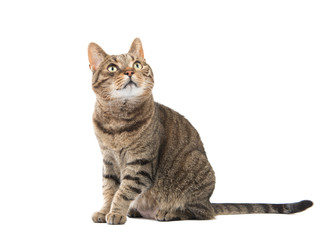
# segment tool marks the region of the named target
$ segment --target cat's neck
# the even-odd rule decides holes
[[[106,101],[102,99],[97,96],[95,108],[95,115],[102,120],[107,121],[111,119],[128,121],[137,119],[143,117],[151,117],[154,112],[154,102],[153,97],[151,94],[148,98],[143,101],[136,101],[128,99],[119,99],[110,101]]]

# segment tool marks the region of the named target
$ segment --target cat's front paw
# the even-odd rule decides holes
[[[123,224],[125,223],[127,219],[126,216],[119,213],[118,213],[110,212],[112,213],[108,213],[106,217],[106,220],[108,224],[115,225]]]
[[[106,223],[106,214],[104,213],[99,212],[95,212],[92,216],[92,218],[93,222],[98,223]]]

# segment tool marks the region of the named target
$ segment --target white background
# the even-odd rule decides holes
[[[0,134],[0,239],[155,239],[204,239],[319,239],[319,202],[320,114],[320,43],[320,10],[318,1],[199,1],[90,1],[1,1],[0,6],[0,111],[1,115]],[[87,46],[92,40],[100,45],[110,54],[126,53],[135,37],[141,38],[148,63],[152,66],[155,77],[154,99],[186,116],[201,134],[210,161],[216,171],[217,183],[211,202],[292,202],[310,198],[316,204],[306,212],[293,215],[260,215],[220,216],[211,221],[186,221],[165,223],[148,220],[129,219],[123,227],[92,223],[90,215],[101,207],[101,156],[93,131],[91,120],[95,98],[91,88],[91,73],[88,67]]]

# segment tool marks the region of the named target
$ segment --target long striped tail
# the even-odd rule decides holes
[[[211,203],[217,215],[222,215],[243,214],[257,214],[262,213],[285,214],[291,214],[304,211],[305,210],[313,205],[313,201],[307,200],[294,203],[278,204],[253,203]]]

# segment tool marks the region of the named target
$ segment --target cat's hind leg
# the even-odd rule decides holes
[[[194,217],[194,219],[201,220],[210,220],[215,218],[216,213],[215,213],[214,209],[208,199],[207,201],[190,203],[186,205],[186,211],[190,212]]]
[[[155,217],[156,220],[161,221],[166,221],[187,220],[193,220],[191,219],[198,220],[207,220],[214,219],[215,214],[214,210],[209,201],[205,201],[207,202],[195,203],[189,204],[182,208],[175,209],[173,210],[169,210],[159,209]]]
[[[192,215],[188,214],[188,212],[183,211],[179,209],[175,210],[162,210],[160,208],[156,214],[155,219],[159,221],[170,221],[185,220],[194,219]]]

